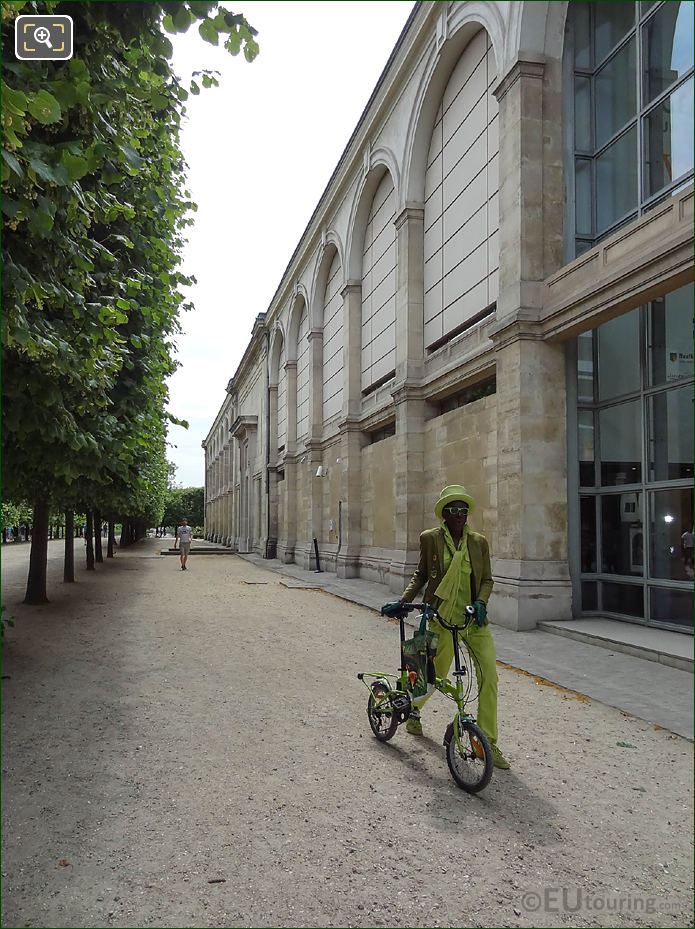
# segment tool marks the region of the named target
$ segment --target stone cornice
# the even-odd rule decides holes
[[[323,334],[324,336],[323,330],[311,330],[307,335],[307,341],[310,343],[316,340],[323,340]]]
[[[544,282],[541,321],[545,337],[551,339],[566,339],[693,280],[693,187],[691,186],[653,208],[650,212],[628,224],[547,278]]]
[[[359,281],[349,280],[340,291],[341,297],[345,298],[347,294],[354,293],[361,293],[362,283],[363,282]]]
[[[517,59],[493,89],[493,94],[499,102],[509,91],[515,84],[523,78],[542,80],[544,75],[545,65],[545,59],[538,57],[529,55],[523,59]]]
[[[245,438],[248,433],[256,432],[258,421],[258,416],[253,416],[241,415],[235,420],[230,429],[230,433],[234,438],[241,439]]]
[[[421,383],[404,382],[397,385],[392,389],[391,394],[395,405],[412,400],[421,401],[424,397],[424,389]]]
[[[408,222],[412,222],[416,221],[419,223],[424,223],[424,207],[406,206],[395,219],[394,223],[398,231],[401,227]]]
[[[489,334],[496,352],[510,344],[518,341],[529,340],[538,341],[544,339],[542,325],[537,318],[537,311],[533,311],[536,317],[535,319],[524,318],[522,309],[517,312],[498,321]]]

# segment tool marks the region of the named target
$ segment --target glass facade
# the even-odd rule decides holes
[[[566,45],[573,76],[573,132],[570,187],[574,194],[574,235],[568,259],[573,258],[693,178],[693,0],[666,0],[660,3],[618,2],[580,2],[569,4]]]
[[[674,629],[691,630],[693,619],[693,287],[692,283],[576,338],[577,431],[579,515],[578,571],[582,613],[596,612]]]

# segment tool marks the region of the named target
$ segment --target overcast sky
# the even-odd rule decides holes
[[[247,344],[255,316],[266,310],[289,260],[382,71],[412,7],[412,2],[271,2],[244,0],[238,5],[226,5],[243,14],[259,32],[260,55],[252,65],[202,41],[194,27],[189,34],[175,38],[174,65],[179,76],[187,80],[195,69],[216,68],[221,72],[220,86],[190,98],[182,145],[189,165],[189,187],[198,208],[183,267],[198,280],[190,295],[196,308],[182,317],[183,332],[177,339],[180,368],[170,381],[171,413],[190,422],[190,428],[171,427],[168,457],[177,467],[176,482],[195,487],[204,483],[203,440],[207,434]]]

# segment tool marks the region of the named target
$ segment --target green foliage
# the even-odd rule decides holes
[[[54,507],[99,508],[102,512],[157,524],[164,510],[167,475],[165,448],[168,421],[166,380],[175,370],[174,350],[180,312],[187,308],[180,288],[192,282],[178,270],[186,231],[194,207],[186,188],[180,133],[188,93],[171,69],[172,46],[162,30],[184,33],[194,22],[205,41],[224,44],[233,55],[241,49],[249,62],[259,53],[254,31],[244,19],[210,2],[67,3],[49,2],[2,3],[3,44],[9,49],[17,13],[70,13],[75,23],[75,53],[71,61],[24,63],[5,58],[2,71],[4,271],[3,362],[3,489],[10,499],[50,500]],[[201,71],[193,84],[211,88],[218,82],[213,72]]]
[[[2,502],[1,507],[2,529],[18,526],[31,524],[33,517],[32,507],[24,501],[17,504],[9,502]]]
[[[204,525],[204,487],[189,487],[187,488],[171,488],[167,490],[164,509],[162,519],[154,525],[177,526],[184,516],[192,527]]]

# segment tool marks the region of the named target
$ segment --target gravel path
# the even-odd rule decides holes
[[[420,740],[401,731],[385,746],[371,736],[365,711],[367,692],[355,672],[397,666],[397,625],[323,592],[285,587],[280,578],[233,556],[193,556],[184,574],[175,558],[159,557],[160,540],[151,540],[119,555],[73,586],[51,583],[51,607],[17,607],[26,571],[18,552],[5,559],[5,601],[17,622],[6,643],[3,670],[3,927],[68,927],[683,926],[692,924],[692,745],[623,713],[500,667],[500,743],[514,770],[495,773],[490,787],[475,799],[458,790],[449,776],[441,741],[450,713],[446,699],[435,695],[424,718],[426,736]],[[52,574],[60,571],[59,550],[52,548]]]

